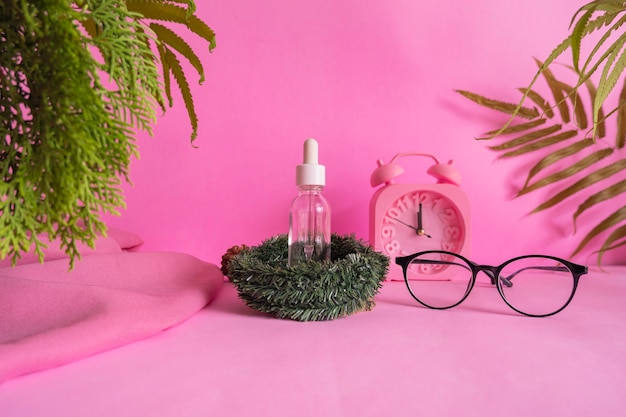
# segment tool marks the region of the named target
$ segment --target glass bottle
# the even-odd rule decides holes
[[[318,164],[318,143],[313,139],[307,139],[304,144],[304,151],[303,164],[296,166],[296,184],[298,188],[298,194],[292,202],[289,216],[288,255],[288,265],[292,265],[313,260],[318,261],[330,261],[331,238],[330,223],[330,207],[327,201],[322,195],[322,191],[325,185],[325,166]]]

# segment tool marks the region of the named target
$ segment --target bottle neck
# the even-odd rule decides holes
[[[318,194],[322,191],[324,187],[319,185],[299,185],[298,188],[299,193],[307,193]]]

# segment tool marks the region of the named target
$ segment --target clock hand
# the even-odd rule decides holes
[[[391,218],[394,220],[408,227],[417,232],[418,229],[413,226],[408,224],[397,218]]]
[[[420,202],[419,207],[417,214],[417,226],[416,233],[420,236],[425,236],[429,238],[431,238],[431,236],[430,235],[425,233],[425,231],[423,227],[422,210],[422,205]]]

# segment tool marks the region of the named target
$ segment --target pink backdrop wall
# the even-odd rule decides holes
[[[538,251],[567,257],[588,229],[584,218],[577,236],[571,233],[571,217],[562,209],[528,216],[544,193],[511,200],[515,189],[522,186],[524,161],[496,161],[496,155],[473,137],[498,126],[503,117],[474,105],[452,91],[458,87],[513,101],[519,97],[514,88],[527,84],[536,69],[532,56],[543,58],[566,34],[571,14],[584,2],[567,0],[480,0],[442,0],[435,2],[408,0],[248,0],[242,1],[198,0],[198,12],[217,33],[218,46],[212,55],[202,50],[208,80],[200,87],[190,71],[201,125],[196,149],[189,145],[189,128],[181,97],[175,97],[177,106],[159,120],[154,137],[140,136],[141,159],[132,164],[133,187],[126,187],[127,207],[120,217],[106,218],[111,226],[132,230],[145,238],[144,250],[183,251],[217,264],[226,249],[236,244],[254,245],[273,235],[287,232],[289,205],[295,194],[295,165],[300,163],[302,142],[312,136],[320,143],[320,161],[327,166],[327,195],[333,211],[332,231],[368,238],[368,203],[373,192],[368,179],[377,159],[389,160],[395,153],[406,151],[428,152],[445,161],[453,158],[464,177],[464,186],[472,205],[472,256],[476,261],[497,263],[515,255]],[[415,159],[402,181],[430,181],[424,173],[430,162]],[[606,255],[607,263],[626,263],[623,251]],[[588,251],[574,260],[596,263]]]

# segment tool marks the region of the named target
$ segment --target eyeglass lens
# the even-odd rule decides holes
[[[502,295],[510,306],[517,310],[530,315],[547,315],[558,311],[568,303],[574,291],[574,280],[571,271],[554,259],[543,257],[529,257],[519,259],[507,264],[500,273]]]
[[[434,252],[429,252],[418,255],[408,266],[406,274],[409,290],[418,301],[429,307],[442,309],[454,306],[461,302],[466,296],[471,287],[472,271],[469,265],[462,259],[449,254]]]
[[[502,296],[509,305],[521,313],[539,316],[551,314],[558,311],[568,303],[574,291],[574,281],[571,270],[552,258],[537,256],[523,258],[507,263],[500,272],[500,291]],[[447,253],[435,252],[426,252],[413,259],[407,269],[407,284],[413,296],[421,303],[432,308],[447,308],[455,306],[465,299],[471,289],[473,276],[472,266],[463,259]]]

